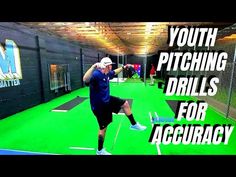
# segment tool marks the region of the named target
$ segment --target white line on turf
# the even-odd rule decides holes
[[[121,125],[123,120],[123,118],[121,118],[121,120],[119,124],[119,126],[116,133],[113,144],[111,150],[112,151],[116,142],[118,135],[118,134],[120,130]]]
[[[160,145],[156,144],[158,155],[161,155],[161,151],[159,146]],[[149,112],[149,115],[152,127],[153,127],[152,118],[151,112]],[[158,117],[156,112],[155,111],[155,115]]]
[[[156,112],[155,113],[156,118],[158,118],[158,116]]]
[[[125,115],[125,113],[122,113],[118,112],[120,113],[115,114],[117,113],[111,113],[114,115]]]
[[[0,149],[0,151],[3,150],[11,152],[17,152],[30,153],[40,154],[49,155],[59,155],[61,154],[47,153],[42,152],[28,151],[21,150],[9,149]]]
[[[53,110],[50,112],[68,112],[68,110]]]
[[[86,150],[95,150],[95,148],[91,148],[83,147],[70,147],[68,148],[73,149]]]

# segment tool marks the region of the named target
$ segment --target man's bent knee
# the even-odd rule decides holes
[[[127,107],[129,107],[129,102],[126,100],[124,104],[123,103],[122,108]]]

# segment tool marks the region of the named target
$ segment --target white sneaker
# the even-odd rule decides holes
[[[104,148],[99,151],[97,150],[96,154],[99,155],[110,155],[112,154],[108,152],[104,149],[106,148]]]
[[[146,129],[146,126],[144,126],[138,123],[138,122],[134,125],[132,125],[131,124],[130,129],[137,130],[141,130],[141,131]]]

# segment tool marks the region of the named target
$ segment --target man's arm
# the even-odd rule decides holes
[[[129,67],[130,65],[131,64],[127,64],[127,65],[120,67],[114,70],[116,76],[118,74],[123,70]]]
[[[86,72],[83,77],[83,81],[87,83],[89,83],[92,73],[98,66],[98,63],[96,63],[92,65]]]

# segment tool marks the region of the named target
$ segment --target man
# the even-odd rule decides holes
[[[105,134],[108,126],[112,121],[112,112],[118,113],[122,108],[131,123],[131,129],[136,130],[144,130],[147,128],[136,122],[131,111],[130,106],[127,100],[124,100],[117,97],[111,96],[110,95],[109,80],[119,73],[124,69],[128,67],[128,65],[112,70],[112,60],[108,57],[104,57],[100,62],[93,65],[88,70],[84,75],[83,80],[85,84],[90,86],[90,102],[91,108],[93,112],[97,119],[99,125],[98,140],[98,144],[97,155],[111,155],[103,146],[105,138]]]
[[[156,76],[156,69],[154,65],[155,64],[151,64],[150,77],[150,84],[151,86],[154,85],[154,79],[155,81],[154,76]]]

